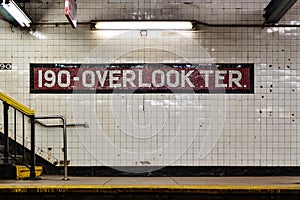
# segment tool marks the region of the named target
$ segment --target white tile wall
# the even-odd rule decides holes
[[[297,134],[300,129],[300,107],[299,103],[300,95],[299,40],[300,28],[211,28],[205,27],[199,31],[189,32],[165,32],[149,31],[147,36],[140,36],[139,31],[123,32],[113,32],[109,31],[97,32],[90,31],[89,25],[80,25],[76,31],[67,26],[37,26],[35,30],[42,34],[44,39],[38,39],[24,30],[13,28],[6,22],[0,20],[0,62],[10,62],[14,65],[11,71],[0,71],[0,90],[36,110],[37,115],[65,115],[69,123],[84,122],[89,123],[89,128],[68,128],[69,158],[72,166],[94,166],[99,165],[120,166],[161,165],[206,166],[293,166],[300,164],[300,140]],[[123,63],[166,62],[173,63],[180,62],[203,63],[255,63],[255,94],[197,94],[193,95],[171,94],[93,94],[89,95],[75,94],[29,94],[29,63],[113,63]],[[191,5],[180,4],[181,0],[159,1],[126,1],[126,10],[123,1],[108,0],[101,4],[91,1],[78,1],[78,18],[83,21],[98,19],[127,19],[125,13],[134,14],[134,19],[188,19],[192,17],[211,23],[258,23],[262,21],[262,8],[266,6],[268,1],[219,1],[215,0],[199,2],[193,0]],[[62,145],[62,133],[60,129],[46,129],[37,127],[37,146],[45,152],[52,148],[51,155],[59,160],[63,160]],[[28,4],[34,19],[38,19],[42,22],[65,21],[62,9],[62,3],[54,3]],[[296,19],[297,4],[295,11],[284,18],[284,22]],[[0,127],[2,127],[2,115],[0,115]],[[173,13],[179,9],[179,13]]]

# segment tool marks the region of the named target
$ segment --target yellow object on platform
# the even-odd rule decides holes
[[[0,100],[4,101],[5,102],[11,106],[15,108],[21,112],[28,116],[33,116],[34,114],[34,110],[31,109],[25,106],[16,100],[5,94],[1,92],[0,93]]]
[[[29,178],[30,176],[30,169],[28,167],[24,166],[17,166],[19,165],[15,166],[16,168],[16,179],[20,179]],[[43,169],[42,166],[35,166],[35,170],[36,176],[37,177],[41,176],[42,174]]]

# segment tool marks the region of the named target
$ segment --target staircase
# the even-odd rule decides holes
[[[23,178],[37,179],[42,174],[43,168],[40,166],[36,166],[37,161],[43,166],[44,166],[50,174],[61,174],[61,170],[57,165],[63,165],[64,180],[69,180],[67,176],[67,167],[70,162],[67,158],[67,134],[66,127],[78,127],[89,128],[88,123],[80,123],[66,124],[66,120],[64,116],[35,116],[34,110],[28,108],[19,102],[0,91],[0,99],[3,103],[3,110],[0,105],[0,179],[2,178],[25,179]],[[35,124],[48,128],[60,127],[63,131],[63,138],[64,160],[60,161],[54,157],[47,154],[47,152],[35,146]],[[46,119],[58,119],[62,121],[62,124],[46,124],[39,120],[45,120]],[[3,119],[1,115],[1,110],[3,113]],[[31,134],[26,136],[25,132]]]
[[[2,124],[1,121],[3,121],[3,128],[0,133],[0,178],[11,179],[23,179],[27,178],[34,179],[39,179],[39,177],[42,173],[42,166],[36,166],[35,149],[35,142],[34,119],[34,110],[28,108],[22,104],[8,96],[0,92],[0,99],[3,103],[3,107],[1,111],[3,112],[3,116],[4,117],[0,116],[0,124]],[[24,132],[28,130],[24,128],[25,120],[29,120],[31,122],[30,129],[30,144],[31,148],[26,148],[25,143],[25,136]],[[21,134],[22,138],[22,145],[17,142],[17,135],[19,138]],[[10,134],[10,129],[13,129],[12,134]],[[18,130],[21,129],[21,133],[17,133]],[[21,121],[23,123],[18,123]]]
[[[0,144],[0,179],[26,179],[30,178],[30,168],[21,161],[23,159],[23,155],[17,155],[19,154],[14,155],[10,155],[6,162],[6,159],[3,152],[4,152],[5,147],[1,142]],[[43,167],[41,166],[35,166],[35,171],[36,177],[40,177],[42,175]]]

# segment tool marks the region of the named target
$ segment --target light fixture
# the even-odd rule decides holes
[[[268,24],[274,24],[278,22],[285,14],[296,2],[298,0],[271,0],[271,1],[264,10],[265,10],[265,12],[263,16],[265,19],[265,23]]]
[[[29,18],[16,3],[12,0],[3,0],[2,4],[1,2],[0,10],[1,14],[10,22],[16,24],[16,21],[20,26],[25,27],[30,27],[30,23],[32,22]]]
[[[193,23],[190,21],[99,21],[95,22],[96,21],[92,22],[93,26],[92,29],[95,30],[189,30],[193,28]]]

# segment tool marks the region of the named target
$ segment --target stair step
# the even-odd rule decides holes
[[[13,164],[17,165],[21,163],[19,162],[23,160],[23,156],[21,155],[16,155],[16,158],[15,155],[11,155],[14,157],[8,157],[8,162],[9,164]],[[0,154],[0,164],[4,164],[4,162],[5,158],[3,154]],[[13,159],[15,158],[18,160]]]
[[[10,155],[12,156],[7,159],[11,160],[15,160],[13,158],[19,159],[19,160],[23,159],[23,155],[22,155],[16,154],[18,155]],[[0,160],[3,159],[4,159],[4,154],[0,154]]]

